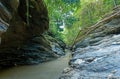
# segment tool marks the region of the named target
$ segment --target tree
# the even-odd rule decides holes
[[[51,0],[53,1],[49,0],[44,0],[47,5],[50,19],[50,29],[55,35],[56,36],[60,36],[63,34],[59,32],[63,31],[64,28],[59,28],[62,26],[67,27],[72,26],[73,22],[74,20],[75,22],[75,19],[73,15],[74,11],[76,11],[78,6],[79,6],[79,4],[80,0]],[[60,38],[62,38],[61,36]]]

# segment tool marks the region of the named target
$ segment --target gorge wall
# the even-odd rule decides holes
[[[1,39],[0,46],[0,67],[4,67],[20,65],[31,64],[37,64],[46,61],[51,60],[58,57],[62,55],[64,55],[64,51],[65,45],[62,41],[58,41],[51,36],[46,31],[48,30],[49,26],[49,21],[48,14],[46,6],[42,0],[28,0],[28,3],[26,2],[27,0],[0,0],[0,41]]]
[[[87,32],[89,31],[89,34],[84,38],[80,41],[76,43],[74,49],[72,53],[72,57],[69,63],[69,67],[67,68],[63,71],[63,75],[59,78],[62,79],[119,79],[120,77],[120,42],[120,6],[117,6],[112,12],[108,14],[103,18],[97,24],[93,25],[94,27],[88,29]],[[90,30],[93,30],[93,31],[90,32]],[[94,28],[95,28],[94,31],[93,28]],[[99,27],[96,27],[97,26]]]

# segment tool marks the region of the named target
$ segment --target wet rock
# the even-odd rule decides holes
[[[0,23],[0,37],[1,37],[3,33],[7,31],[7,27],[9,27],[1,22]]]
[[[27,15],[26,16],[27,10],[26,11],[27,4],[25,0],[0,0],[0,42],[1,40],[0,49],[0,67],[5,67],[21,65],[32,64],[36,64],[51,60],[52,60],[59,57],[59,56],[64,55],[64,49],[65,47],[60,44],[62,44],[61,40],[60,42],[53,37],[48,35],[42,34],[47,31],[49,27],[49,21],[47,9],[43,1],[44,0],[29,0],[29,5],[32,5],[28,7],[29,9],[29,14]],[[29,25],[28,23],[28,19],[26,18],[29,18]],[[52,38],[49,38],[50,37]],[[52,40],[53,39],[55,40]]]
[[[56,54],[60,55],[64,55],[65,54],[62,48],[60,48],[60,47],[57,43],[53,43],[53,45],[51,45],[52,49],[52,52],[53,50]]]
[[[63,73],[67,73],[71,71],[73,69],[68,67],[64,69],[63,72]]]
[[[61,79],[119,79],[120,77],[120,63],[119,65],[120,59],[120,32],[117,30],[120,30],[120,15],[119,15],[102,24],[102,28],[99,28],[93,32],[87,37],[85,38],[81,41],[77,43],[74,51],[73,52],[71,60],[69,62],[70,68],[72,68],[74,69],[63,74],[60,78]]]
[[[66,44],[62,41],[63,40],[57,39],[53,36],[48,35],[48,32],[47,35],[44,36],[51,42],[50,44],[52,48],[52,52],[53,50],[56,54],[61,55],[65,55],[65,53],[64,53],[66,48]]]

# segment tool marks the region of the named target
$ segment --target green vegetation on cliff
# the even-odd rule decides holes
[[[77,35],[80,30],[84,28],[88,27],[94,24],[98,21],[105,15],[110,12],[113,8],[120,4],[120,0],[53,0],[51,1],[47,0],[43,0],[46,2],[48,9],[50,20],[50,31],[52,31],[56,37],[57,37],[63,40],[69,45],[70,45]]]

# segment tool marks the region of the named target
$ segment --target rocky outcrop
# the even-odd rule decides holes
[[[102,22],[98,29],[94,30],[93,32],[89,33],[89,35],[76,44],[72,56],[72,58],[69,63],[70,67],[66,69],[63,71],[63,75],[59,78],[62,79],[119,79],[120,77],[120,63],[119,65],[120,59],[120,25],[120,7],[117,7],[113,12],[113,13],[105,17],[106,18],[113,16],[115,13],[116,15],[114,17],[110,18],[104,22]]]
[[[63,47],[60,44],[62,43],[57,43],[58,41],[53,38],[54,37],[48,38],[51,37],[46,35],[42,33],[44,33],[48,30],[49,26],[49,22],[48,13],[45,5],[43,1],[41,0],[0,0],[0,36],[1,40],[0,49],[0,67],[11,66],[15,65],[36,64],[46,61],[51,60],[58,57],[62,55],[64,55]],[[25,2],[28,1],[28,3]],[[53,39],[55,40],[52,40]]]

